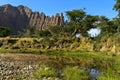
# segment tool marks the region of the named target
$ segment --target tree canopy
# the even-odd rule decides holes
[[[10,29],[5,27],[0,27],[0,37],[5,37],[9,35],[10,35]]]
[[[70,27],[71,27],[72,31],[69,32],[72,32],[72,35],[76,35],[74,34],[79,33],[85,36],[86,35],[87,37],[87,31],[92,28],[95,27],[94,24],[97,20],[98,21],[99,16],[98,18],[98,16],[94,16],[86,14],[86,12],[84,10],[80,9],[81,10],[77,10],[67,11],[66,14],[68,18],[67,26]]]
[[[116,2],[113,8],[114,9],[117,11],[120,11],[120,0],[115,0]]]

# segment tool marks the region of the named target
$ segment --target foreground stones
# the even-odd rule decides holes
[[[14,54],[16,55],[10,54],[0,54],[0,80],[17,80],[15,79],[20,80],[34,80],[33,73],[35,71],[39,68],[40,68],[41,64],[41,61],[45,59],[47,60],[49,58],[45,57],[42,57],[44,56],[40,57],[32,56],[31,54],[30,56],[24,55],[18,55]],[[43,80],[54,80],[50,77],[46,78],[47,77],[41,78]],[[38,61],[35,60],[37,60],[38,58]],[[36,59],[34,58],[36,57]]]
[[[16,78],[25,79],[29,77],[27,76],[29,76],[33,73],[31,72],[37,68],[37,65],[33,65],[29,62],[27,65],[25,62],[21,61],[11,61],[11,60],[4,57],[0,56],[0,76],[1,80],[12,79],[14,79],[16,76]]]

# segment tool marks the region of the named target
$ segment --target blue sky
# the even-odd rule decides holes
[[[67,11],[75,9],[81,9],[86,8],[86,10],[84,10],[88,13],[86,14],[99,15],[103,15],[109,17],[107,18],[112,18],[116,16],[117,14],[116,12],[112,10],[114,3],[115,5],[115,0],[0,0],[0,5],[9,4],[11,4],[15,6],[22,5],[20,4],[27,6],[33,10],[34,11],[44,12],[45,14],[50,16],[53,15],[57,13],[63,12],[64,14]]]

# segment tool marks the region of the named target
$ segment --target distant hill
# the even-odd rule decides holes
[[[24,33],[28,27],[28,26],[38,30],[42,30],[49,26],[53,26],[58,25],[63,26],[64,24],[64,17],[62,13],[61,14],[57,13],[55,16],[49,17],[51,16],[46,16],[44,13],[34,12],[29,8],[25,6],[20,5],[16,7],[9,4],[5,4],[7,5],[0,6],[0,26],[7,27],[11,29],[12,30],[12,34],[16,34],[15,35],[20,33]]]

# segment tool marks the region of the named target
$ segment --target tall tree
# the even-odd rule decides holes
[[[118,17],[113,19],[114,27],[114,31],[118,33],[120,33],[120,18]]]
[[[99,25],[98,25],[101,30],[101,33],[108,33],[108,28],[111,26],[108,25],[109,19],[107,17],[103,16],[101,16],[99,21]]]
[[[113,8],[114,9],[119,12],[120,12],[120,0],[115,0],[116,2]]]
[[[67,25],[70,29],[71,31],[69,32],[73,32],[70,34],[73,36],[77,33],[79,33],[83,35],[84,36],[88,35],[87,34],[87,31],[92,28],[96,26],[93,25],[95,21],[96,22],[98,19],[98,17],[97,16],[87,15],[85,11],[80,9],[81,10],[77,10],[67,11],[66,14],[68,17],[68,21]]]
[[[66,14],[68,17],[69,21],[75,22],[78,23],[76,22],[81,22],[84,17],[86,16],[86,12],[83,11],[85,10],[79,9],[81,10],[77,10],[67,11]]]
[[[87,14],[83,11],[85,10],[74,10],[70,11],[67,11],[66,14],[68,18],[68,24],[67,22],[68,29],[69,29],[72,36],[74,36],[79,30],[79,29],[81,26],[83,19],[86,15]]]
[[[118,26],[117,25],[118,29],[117,27],[117,32],[120,33],[120,0],[116,0],[116,2],[113,8],[114,10],[118,11],[118,15],[116,19],[116,22]]]

